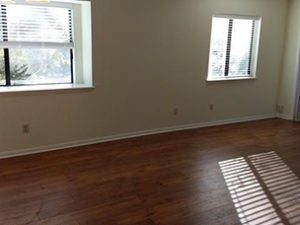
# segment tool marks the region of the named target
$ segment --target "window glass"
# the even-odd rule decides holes
[[[229,74],[227,75],[237,76],[241,76],[250,75],[249,67],[251,62],[251,53],[252,49],[251,45],[253,34],[252,36],[252,31],[253,21],[251,20],[235,19],[237,20],[233,20],[232,35],[231,49],[230,53]]]
[[[0,85],[6,85],[5,73],[5,69],[4,56],[4,50],[2,49],[0,49]]]
[[[10,63],[11,85],[22,85],[45,84],[71,83],[71,54],[70,49],[64,48],[58,49],[54,49],[28,48],[11,48],[10,51]]]
[[[228,20],[221,18],[214,18],[213,21],[212,31],[211,46],[210,63],[211,61],[210,69],[210,73],[214,75],[215,76],[223,76],[225,71],[225,60],[227,47],[228,25]]]

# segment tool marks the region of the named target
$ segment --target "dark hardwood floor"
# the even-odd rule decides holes
[[[283,161],[300,178],[300,124],[277,119],[270,120],[177,132],[131,139],[28,156],[0,160],[0,225],[148,225],[204,225],[241,224],[237,211],[218,162],[274,151]],[[263,182],[265,178],[257,178],[258,182]],[[263,190],[268,189],[267,185],[262,185]],[[288,223],[286,219],[282,219],[282,224]],[[259,224],[279,224],[265,222]],[[233,171],[235,167],[226,167]],[[278,206],[274,206],[276,211],[279,211]]]

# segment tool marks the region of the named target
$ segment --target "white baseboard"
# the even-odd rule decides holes
[[[214,121],[197,123],[184,125],[180,125],[169,127],[148,130],[121,134],[89,139],[69,142],[51,145],[45,146],[41,146],[32,148],[22,149],[4,152],[0,152],[0,159],[27,155],[40,153],[58,150],[88,145],[125,139],[143,136],[157,134],[172,132],[176,131],[180,131],[192,129],[208,127],[222,125],[253,121],[267,119],[276,118],[276,114],[264,114],[266,115],[261,115],[245,117],[230,119]]]
[[[276,117],[279,118],[286,120],[294,120],[293,116],[285,114],[279,113],[278,114],[277,112]]]

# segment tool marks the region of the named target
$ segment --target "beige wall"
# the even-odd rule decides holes
[[[300,0],[291,0],[289,7],[286,34],[286,39],[283,63],[282,70],[282,76],[280,82],[280,89],[279,93],[278,104],[284,107],[281,117],[288,119],[292,119],[293,118],[295,102],[296,90],[296,85],[298,78],[298,70],[297,66],[299,57],[299,45],[300,23]]]
[[[283,0],[93,0],[93,52],[95,89],[86,91],[71,91],[0,94],[0,140],[2,152],[62,143],[157,128],[250,116],[256,116],[274,113],[277,97],[287,9],[287,1]],[[213,13],[228,13],[258,15],[263,17],[257,76],[257,80],[206,83],[210,34],[211,17]],[[31,124],[31,132],[28,136],[21,133],[21,125],[25,123]],[[175,117],[172,113],[174,107],[179,107],[179,115]],[[208,108],[211,103],[215,104],[215,110],[211,113]]]

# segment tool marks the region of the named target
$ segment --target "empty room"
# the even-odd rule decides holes
[[[300,108],[300,0],[0,0],[0,225],[280,225],[300,225]]]

